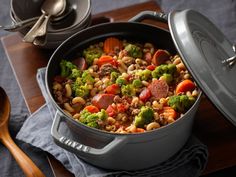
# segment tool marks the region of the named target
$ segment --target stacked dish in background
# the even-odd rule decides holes
[[[77,1],[79,0],[67,0],[66,10],[61,16],[65,16],[59,20],[53,21],[53,19],[49,22],[47,34],[47,43],[40,47],[51,49],[58,47],[63,41],[75,33],[89,26],[91,22],[91,1],[89,0]],[[44,0],[20,0],[22,1],[15,0],[11,0],[10,14],[13,22],[16,23],[35,17],[38,17],[42,14],[40,9]],[[30,29],[30,27],[28,27],[20,30],[19,32],[24,36]]]

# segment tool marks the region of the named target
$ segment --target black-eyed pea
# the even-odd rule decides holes
[[[146,128],[147,132],[148,131],[155,129],[160,128],[160,124],[156,122],[152,122],[148,124]]]
[[[67,83],[65,86],[66,93],[65,94],[66,97],[70,97],[72,94],[72,90],[70,84]]]

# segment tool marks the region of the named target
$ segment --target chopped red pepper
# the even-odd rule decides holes
[[[112,105],[109,105],[107,109],[106,108],[106,113],[110,116],[112,117],[116,115],[117,113],[116,107],[115,109]]]
[[[105,92],[109,94],[119,94],[120,92],[120,88],[118,84],[113,84],[111,85],[107,87],[106,86]]]
[[[151,97],[151,93],[150,89],[146,88],[140,93],[139,97],[140,99],[140,100],[145,102]]]
[[[155,71],[156,66],[154,65],[148,65],[146,68],[149,70],[153,71],[154,69]]]

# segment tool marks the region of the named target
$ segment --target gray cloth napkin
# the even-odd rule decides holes
[[[51,154],[57,159],[71,172],[77,177],[81,177],[118,176],[147,176],[170,177],[195,177],[200,175],[205,166],[207,162],[208,156],[208,151],[206,146],[201,143],[198,139],[193,136],[189,139],[185,146],[175,155],[167,161],[151,168],[145,170],[135,171],[114,171],[102,169],[89,164],[85,162],[79,158],[74,154],[67,151],[61,148],[54,143],[53,139],[50,134],[50,131],[54,115],[55,115],[55,109],[51,104],[46,91],[45,86],[45,68],[38,69],[37,79],[43,95],[47,103],[44,105],[27,119],[23,125],[16,138],[20,140],[30,144],[43,150]],[[71,136],[65,123],[62,129],[59,130],[59,132],[69,137]]]

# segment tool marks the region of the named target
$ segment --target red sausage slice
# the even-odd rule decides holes
[[[153,56],[152,61],[153,64],[157,66],[162,64],[166,62],[168,59],[169,61],[170,55],[166,50],[162,50],[160,49],[158,50],[157,50]]]
[[[84,70],[88,67],[87,66],[85,59],[82,57],[80,57],[78,58],[74,60],[73,59],[73,64],[74,64],[79,68],[77,69]]]
[[[113,94],[98,94],[93,97],[91,102],[92,104],[100,109],[107,109],[107,107],[113,103],[113,98],[116,96]]]
[[[149,86],[148,88],[150,89],[152,96],[153,96],[157,99],[163,98],[167,96],[168,95],[169,87],[167,83],[165,82],[167,81],[161,80],[154,80]]]

